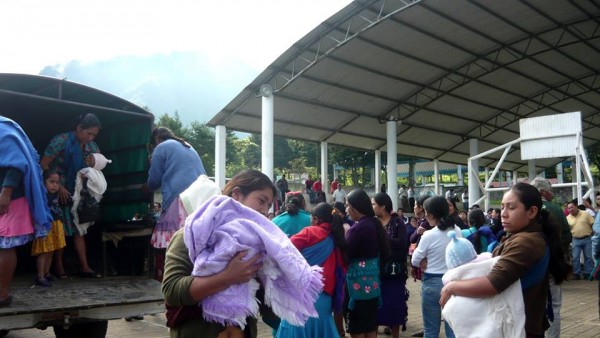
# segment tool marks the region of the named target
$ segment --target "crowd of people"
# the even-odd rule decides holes
[[[381,191],[371,196],[360,188],[346,194],[337,178],[329,188],[334,200],[329,204],[319,195],[324,192],[319,178],[304,182],[313,208],[308,208],[302,192],[290,192],[285,175],[275,183],[260,171],[245,170],[232,177],[220,193],[208,194],[191,210],[184,205],[183,193],[206,173],[200,158],[191,145],[162,126],[152,132],[153,149],[145,192],[161,189],[162,204],[154,204],[150,212],[156,221],[150,245],[155,248],[155,271],[165,297],[167,323],[172,337],[256,337],[258,313],[277,337],[376,337],[380,327],[395,338],[405,329],[409,314],[407,280],[421,280],[421,309],[423,329],[414,336],[438,337],[443,323],[446,337],[473,337],[478,335],[454,309],[467,303],[471,313],[485,323],[486,315],[520,320],[499,320],[480,327],[491,337],[503,337],[508,331],[526,337],[559,336],[560,327],[561,286],[572,264],[575,279],[588,278],[594,273],[593,259],[600,259],[600,217],[570,201],[567,215],[554,203],[550,182],[542,178],[512,185],[502,198],[501,208],[485,211],[474,205],[460,211],[456,204],[457,194],[451,190],[444,196],[417,196],[411,186],[399,188],[400,209],[394,210],[391,196]],[[101,170],[111,161],[102,156],[94,140],[102,128],[99,119],[92,114],[82,115],[72,130],[54,137],[40,158],[23,131],[15,122],[0,116],[0,153],[0,182],[0,307],[11,306],[10,285],[17,263],[15,248],[33,241],[32,254],[38,256],[35,283],[48,288],[54,280],[67,277],[62,260],[67,236],[71,236],[79,262],[79,276],[90,278],[102,277],[89,266],[84,239],[106,186]],[[276,200],[282,200],[281,211],[270,220],[269,213]],[[87,202],[86,195],[96,199]]]
[[[546,294],[555,297],[568,272],[566,257],[560,238],[561,227],[545,203],[546,190],[534,181],[532,185],[525,183],[514,184],[504,195],[500,212],[491,209],[489,215],[476,206],[470,209],[466,217],[460,217],[453,199],[442,196],[421,196],[415,199],[412,217],[405,217],[403,208],[393,211],[391,197],[382,192],[369,196],[364,190],[356,189],[348,193],[346,202],[320,203],[308,211],[302,194],[288,194],[283,213],[272,220],[311,266],[320,266],[324,285],[314,300],[314,314],[301,325],[295,323],[273,308],[267,316],[261,311],[264,320],[273,330],[273,337],[333,337],[337,336],[376,337],[381,328],[393,337],[399,337],[409,317],[406,283],[410,275],[421,283],[423,330],[414,336],[438,337],[443,322],[446,337],[454,337],[454,327],[461,337],[477,336],[462,319],[444,313],[444,306],[450,301],[449,310],[466,301],[479,307],[472,310],[485,323],[484,315],[492,313],[501,317],[519,315],[521,320],[502,320],[482,328],[492,336],[502,337],[509,331],[529,337],[543,337],[548,327],[560,327],[560,306],[552,308],[557,302],[548,301]],[[195,305],[207,297],[215,296],[232,283],[231,278],[220,276],[235,269],[250,270],[260,279],[263,266],[255,257],[248,261],[233,255],[224,271],[213,275],[217,281],[229,281],[218,286],[211,284],[206,277],[190,277],[189,268],[175,276],[170,276],[170,248],[167,252],[165,290],[170,309],[177,314],[185,306]],[[201,308],[195,306],[193,318],[185,316],[191,323],[179,324],[178,316],[172,327],[173,336],[181,337],[185,326],[194,324],[198,333],[213,330],[231,333],[240,328],[205,321]],[[279,189],[264,176],[262,185],[251,188],[239,185],[248,195],[257,189],[267,202],[274,199]],[[254,336],[256,322],[249,315],[241,336]],[[249,182],[244,176],[261,174],[245,171],[237,175],[234,181]],[[180,264],[185,249],[179,245],[176,264]],[[506,312],[494,313],[497,304],[506,304]],[[502,229],[495,229],[494,217],[501,218]],[[247,202],[243,195],[233,198],[243,204]],[[249,266],[240,263],[250,261],[254,263]],[[185,281],[185,287],[175,286]]]

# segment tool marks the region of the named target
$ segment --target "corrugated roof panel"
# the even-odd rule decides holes
[[[329,143],[365,149],[385,149],[386,127],[373,119],[361,120],[360,115],[376,116],[383,120],[393,116],[405,121],[398,129],[399,153],[427,158],[443,158],[446,162],[465,163],[469,137],[478,138],[480,152],[518,138],[518,119],[577,110],[584,112],[584,125],[600,124],[591,117],[600,113],[600,76],[600,32],[595,18],[600,17],[600,7],[586,3],[551,0],[526,2],[514,0],[477,2],[465,0],[430,0],[412,3],[377,0],[356,0],[309,33],[274,62],[212,120],[211,124],[225,123],[227,127],[249,124],[235,122],[251,113],[260,116],[260,98],[253,97],[262,84],[269,83],[275,86],[275,118],[278,123],[290,123],[286,128],[316,126],[304,139],[318,138],[327,130]],[[513,150],[502,168],[526,168],[526,162],[519,160],[519,150]],[[600,143],[599,127],[584,128],[586,144]],[[480,161],[492,165],[503,153],[499,152]],[[316,120],[325,115],[330,123],[322,130]],[[538,167],[562,161],[539,160]],[[390,10],[399,10],[387,17]],[[318,49],[320,58],[314,58]]]

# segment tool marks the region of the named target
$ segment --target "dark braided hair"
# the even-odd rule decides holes
[[[441,231],[445,231],[449,229],[453,229],[455,224],[454,218],[449,214],[449,208],[447,200],[441,196],[434,196],[425,200],[423,207],[429,215],[438,220],[437,226]]]
[[[347,201],[348,205],[361,214],[373,218],[377,226],[377,235],[380,254],[382,259],[386,259],[389,255],[390,248],[389,247],[389,243],[386,231],[379,220],[375,216],[374,211],[372,207],[371,200],[367,193],[361,189],[353,189],[347,196]],[[354,220],[358,222],[360,220]]]
[[[184,146],[187,148],[191,147],[183,138],[176,136],[173,133],[169,128],[165,127],[157,127],[152,133],[152,139],[154,142],[154,138],[158,138],[159,140],[164,141],[170,139],[175,140],[179,142]]]
[[[535,219],[542,227],[545,239],[550,251],[549,267],[549,271],[554,278],[556,284],[561,284],[566,278],[568,272],[568,268],[564,258],[564,254],[560,240],[560,230],[555,219],[551,215],[548,211],[543,208],[542,199],[538,189],[527,183],[520,182],[512,186],[510,190],[518,196],[520,202],[524,204],[526,210],[530,209],[534,206],[538,208],[538,212]]]
[[[294,193],[295,194],[288,194],[286,203],[284,207],[288,214],[294,216],[292,215],[296,215],[301,211],[299,210],[304,210],[306,206],[304,198],[302,194],[298,194]]]
[[[473,236],[473,243],[480,243],[480,234],[479,229],[485,225],[485,215],[481,209],[474,209],[469,212],[468,217],[468,221],[470,226],[477,228]],[[481,245],[474,245],[477,254],[481,254]]]
[[[345,233],[343,225],[344,221],[334,210],[332,206],[324,202],[320,202],[313,210],[313,215],[317,220],[317,224],[324,223],[329,223],[331,226],[331,231],[334,242],[335,247],[339,248],[342,254],[343,259],[346,264],[348,263],[347,250],[347,244],[345,238]]]

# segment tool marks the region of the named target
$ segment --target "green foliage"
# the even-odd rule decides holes
[[[232,140],[231,146],[237,155],[237,161],[232,161],[226,160],[226,176],[231,177],[245,169],[260,169],[261,161],[261,151],[260,146],[253,142],[252,142],[251,138],[239,139]],[[230,145],[226,146],[230,148]]]
[[[202,123],[194,121],[191,125],[187,132],[188,136],[186,139],[194,148],[197,151],[201,158],[208,175],[213,177],[214,173],[215,158],[214,156],[215,146],[214,148],[215,140],[215,130]]]
[[[333,146],[329,148],[329,155],[330,161],[344,167],[339,176],[342,185],[349,186],[355,186],[363,188],[369,184],[372,170],[371,166],[374,162],[374,153],[343,147]]]
[[[186,127],[185,129],[180,119],[179,115],[176,110],[173,116],[172,116],[167,113],[161,116],[160,117],[157,122],[156,121],[157,126],[167,127],[177,136],[185,138],[188,131]]]
[[[207,172],[208,176],[214,176],[214,166],[215,162],[214,155],[215,133],[213,129],[209,127],[205,124],[194,121],[189,127],[184,126],[180,119],[178,112],[176,111],[173,116],[169,115],[168,113],[161,116],[158,120],[157,125],[169,128],[176,136],[181,137],[193,147],[199,155]]]
[[[588,159],[589,157],[589,162],[590,166],[594,165],[596,168],[600,168],[600,143],[596,143],[596,144],[586,148]]]

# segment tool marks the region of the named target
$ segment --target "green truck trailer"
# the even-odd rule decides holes
[[[16,277],[11,289],[13,304],[9,307],[0,308],[0,338],[12,330],[28,328],[53,329],[57,337],[105,337],[109,320],[164,312],[164,303],[158,282],[150,277],[152,264],[149,252],[149,240],[154,222],[150,217],[135,221],[131,220],[134,214],[147,215],[152,196],[142,193],[141,186],[147,181],[150,136],[154,118],[150,112],[130,102],[94,88],[57,78],[19,74],[0,74],[0,114],[20,124],[41,156],[53,135],[74,129],[74,120],[83,113],[95,113],[101,121],[102,129],[95,141],[104,155],[113,161],[103,170],[108,186],[101,203],[101,219],[92,226],[86,237],[88,258],[93,268],[104,273],[104,278],[71,278],[54,282],[52,288],[34,286],[35,258],[30,255],[30,244],[18,249],[18,263]],[[64,263],[69,267],[69,258],[74,267],[71,271],[77,272],[77,261],[68,240]]]

